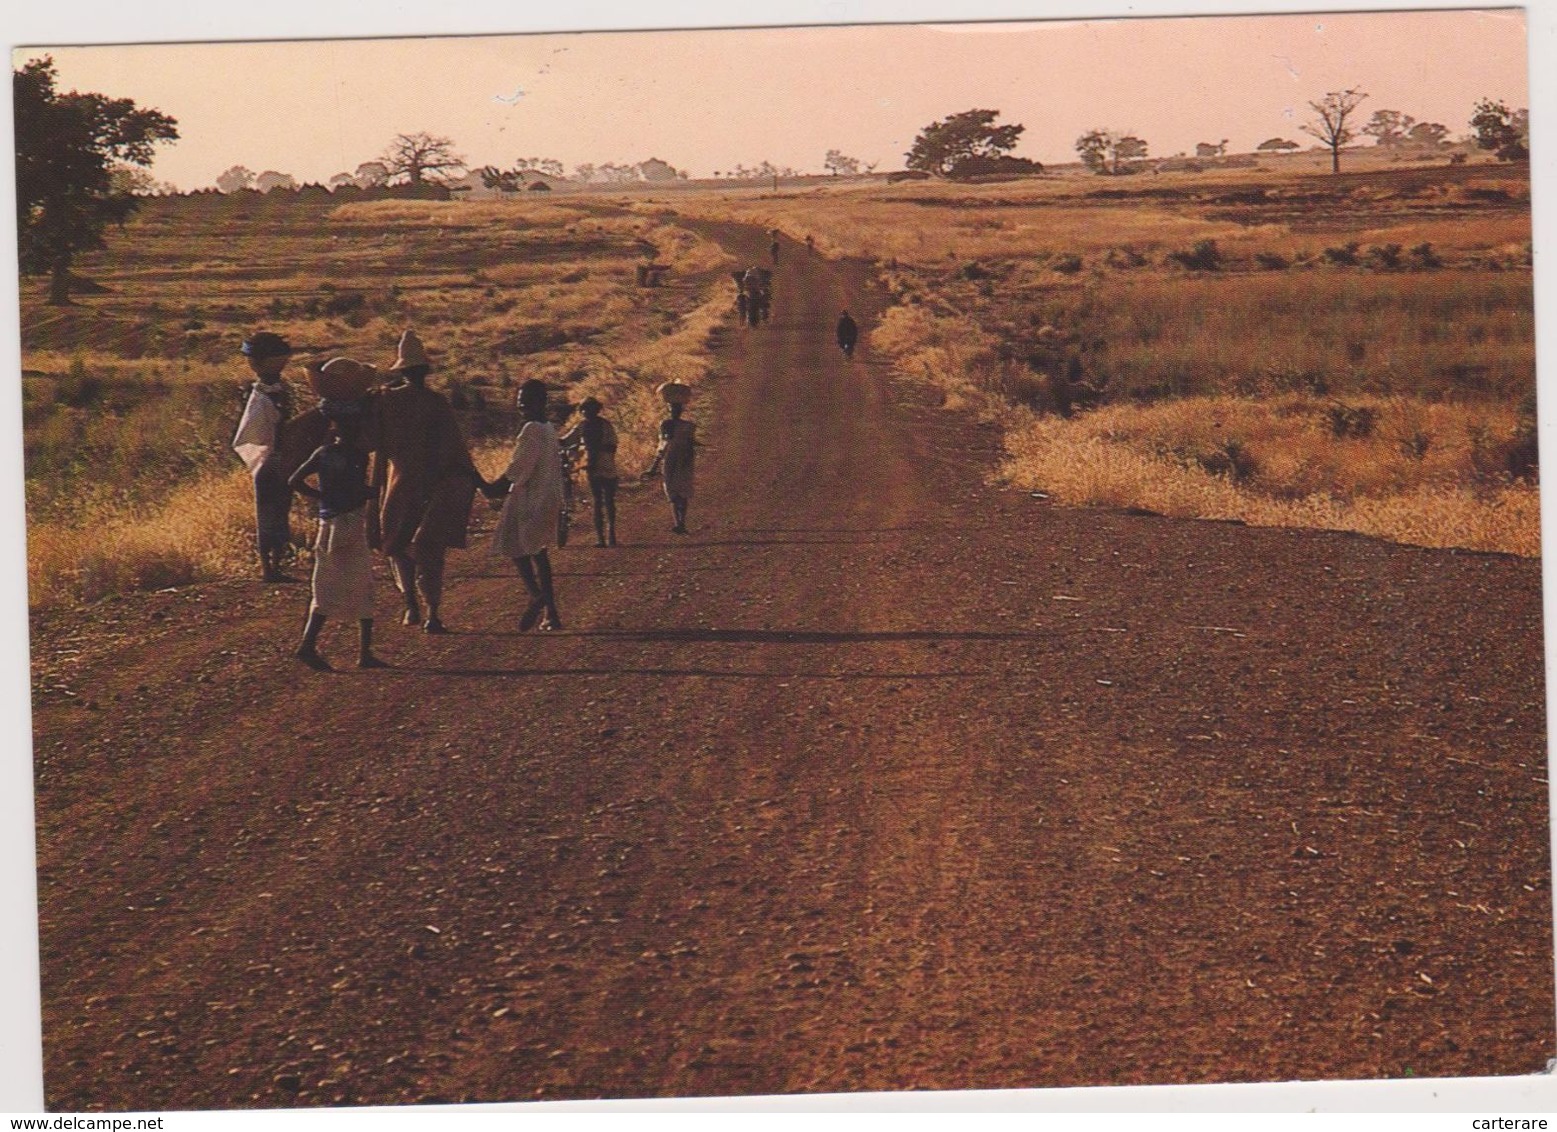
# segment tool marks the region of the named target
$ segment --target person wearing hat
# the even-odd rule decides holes
[[[404,625],[421,625],[428,634],[446,632],[440,613],[447,549],[466,547],[467,528],[475,491],[487,485],[475,466],[452,408],[445,396],[425,387],[432,363],[414,330],[404,331],[391,373],[404,379],[403,383],[381,390],[373,399],[371,446],[375,453],[371,480],[378,497],[370,523],[370,541],[389,559],[396,585],[405,602]]]
[[[586,477],[592,494],[594,523],[598,547],[617,546],[615,499],[619,481],[616,464],[617,436],[613,427],[602,415],[603,405],[596,397],[585,397],[579,406],[583,419],[573,428],[559,438],[560,447],[569,452],[584,449]]]
[[[666,382],[659,387],[658,392],[668,405],[669,415],[660,425],[658,446],[652,465],[643,474],[644,480],[662,472],[665,493],[672,506],[674,522],[671,531],[677,534],[687,535],[686,519],[688,507],[692,496],[695,447],[695,426],[682,415],[691,396],[691,387],[681,382]]]
[[[562,621],[556,605],[548,548],[556,541],[557,517],[564,500],[559,446],[556,430],[546,417],[547,387],[543,381],[531,379],[522,383],[517,400],[524,422],[516,440],[514,452],[505,473],[483,489],[490,499],[503,499],[502,510],[489,545],[489,554],[514,561],[531,599],[518,625],[521,632],[540,626],[545,629],[562,629]]]
[[[231,445],[253,477],[256,517],[256,543],[264,582],[288,581],[280,566],[291,548],[290,513],[292,492],[287,483],[292,470],[323,441],[326,424],[315,411],[289,421],[292,400],[281,374],[293,351],[290,345],[278,334],[261,330],[242,341],[241,350],[255,377]]]
[[[310,606],[302,643],[294,655],[310,667],[326,671],[330,666],[316,648],[320,632],[329,617],[357,621],[359,628],[358,668],[386,667],[372,652],[374,589],[371,552],[367,536],[367,518],[373,493],[368,477],[368,450],[362,445],[363,397],[378,375],[374,369],[346,358],[337,358],[311,371],[316,391],[327,392],[319,407],[330,428],[330,443],[316,449],[289,478],[290,488],[318,501],[319,532],[316,541]],[[317,487],[307,484],[308,477],[316,479]]]

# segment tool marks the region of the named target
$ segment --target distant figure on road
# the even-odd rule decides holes
[[[579,446],[584,449],[586,475],[592,495],[594,523],[598,547],[617,546],[615,530],[616,522],[615,499],[619,480],[616,462],[618,439],[613,426],[602,415],[603,405],[597,398],[587,397],[579,405],[584,420],[559,438],[560,445],[566,450],[576,450]]]
[[[814,236],[808,234],[805,241],[806,247],[809,254],[814,257],[816,252]]]
[[[771,260],[774,265],[778,263],[780,247],[780,243],[776,235],[775,235],[771,242],[769,247]]]
[[[692,497],[695,449],[695,426],[683,416],[692,388],[680,382],[666,382],[658,390],[667,403],[670,415],[660,424],[658,448],[652,465],[642,474],[644,479],[652,478],[655,474],[662,473],[666,497],[672,505],[674,524],[671,530],[677,534],[687,535],[686,519],[688,507]]]
[[[289,488],[318,501],[319,532],[316,540],[311,600],[303,640],[295,655],[302,663],[324,671],[331,667],[317,649],[317,641],[327,617],[358,621],[359,630],[358,668],[386,667],[372,652],[374,589],[372,557],[367,535],[367,515],[374,491],[368,481],[368,453],[362,442],[363,395],[377,376],[376,371],[346,358],[336,358],[317,371],[340,386],[334,391],[344,395],[324,398],[320,408],[332,431],[329,444],[317,448],[289,478]],[[310,475],[316,478],[317,488],[305,483]]]
[[[477,471],[448,399],[425,386],[432,365],[417,335],[408,328],[401,337],[396,361],[388,372],[405,377],[404,384],[383,390],[373,401],[369,438],[374,453],[372,483],[379,498],[370,519],[369,541],[389,558],[396,585],[405,600],[404,625],[421,625],[427,633],[447,632],[439,616],[447,549],[466,547],[466,534],[474,493],[486,483]]]
[[[846,358],[851,358],[858,339],[858,326],[846,309],[841,314],[836,327],[836,336],[838,344]]]
[[[556,429],[546,420],[547,388],[544,382],[533,378],[523,383],[517,398],[523,421],[509,465],[505,473],[483,490],[489,498],[505,500],[489,546],[489,554],[514,561],[531,599],[519,622],[522,633],[536,627],[555,630],[563,628],[554,593],[552,571],[547,551],[557,538],[558,516],[564,501],[560,453]]]
[[[292,400],[281,374],[293,352],[291,346],[278,334],[261,331],[244,340],[240,349],[255,377],[231,445],[253,477],[256,519],[256,543],[264,582],[289,581],[281,567],[291,548],[290,515],[292,492],[288,485],[289,475],[323,441],[325,424],[316,412],[289,421]]]

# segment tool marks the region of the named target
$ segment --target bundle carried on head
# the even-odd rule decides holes
[[[374,366],[343,357],[337,357],[321,365],[310,364],[307,368],[308,381],[314,392],[323,400],[334,402],[353,401],[364,397],[380,379],[379,370]]]
[[[691,400],[693,391],[691,386],[679,381],[668,381],[658,386],[656,393],[669,405],[687,405]]]

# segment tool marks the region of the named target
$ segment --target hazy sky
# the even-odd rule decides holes
[[[1358,85],[1371,94],[1363,109],[1394,108],[1464,133],[1474,100],[1485,95],[1528,106],[1525,18],[1518,9],[1059,21],[1029,23],[549,34],[475,37],[52,48],[63,86],[129,97],[177,117],[182,140],[160,152],[153,172],[183,188],[206,186],[233,163],[321,182],[377,156],[395,133],[421,131],[449,136],[471,163],[508,165],[521,156],[554,157],[566,165],[660,158],[697,176],[764,161],[819,173],[828,148],[897,169],[918,131],[930,121],[970,107],[991,108],[1028,127],[1016,152],[1049,163],[1073,161],[1076,136],[1095,126],[1129,129],[1147,140],[1155,157],[1226,139],[1239,151],[1277,134],[1310,144],[1297,128],[1313,116],[1306,103],[1328,91]],[[46,52],[26,48],[17,62]]]

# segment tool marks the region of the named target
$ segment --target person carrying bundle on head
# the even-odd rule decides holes
[[[311,600],[302,642],[295,654],[298,660],[320,671],[331,667],[318,650],[317,641],[327,618],[356,620],[359,628],[358,668],[387,667],[372,651],[374,584],[366,521],[374,491],[368,481],[368,452],[363,443],[362,428],[367,391],[378,379],[376,368],[345,358],[336,358],[321,366],[309,366],[310,381],[321,398],[320,409],[330,428],[330,442],[316,449],[290,477],[289,488],[318,501],[319,531],[315,542]],[[317,486],[306,483],[311,476]]]
[[[688,533],[686,522],[688,508],[693,492],[693,478],[696,441],[694,424],[682,416],[692,394],[691,386],[675,381],[662,384],[657,391],[667,404],[669,415],[660,425],[657,451],[652,465],[643,474],[642,479],[649,479],[662,472],[665,494],[672,506],[674,523],[671,532],[683,535]]]
[[[378,499],[370,523],[370,540],[390,561],[395,583],[404,600],[403,625],[421,625],[427,633],[447,632],[440,615],[447,550],[466,547],[467,528],[475,491],[487,483],[477,471],[451,405],[443,395],[425,386],[432,363],[415,332],[407,329],[401,337],[397,356],[388,373],[401,377],[404,383],[381,390],[372,400],[369,440],[374,453],[372,480]]]

